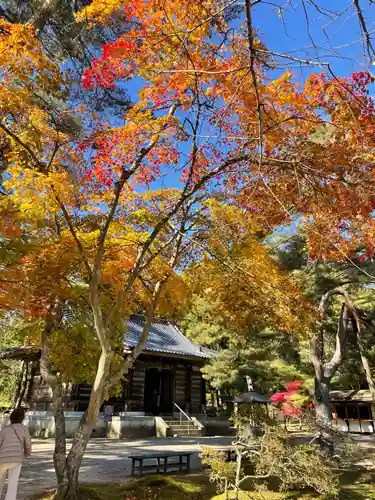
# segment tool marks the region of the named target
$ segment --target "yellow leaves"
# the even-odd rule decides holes
[[[25,88],[31,89],[36,88],[35,83],[39,84],[38,78],[43,81],[54,82],[55,87],[61,83],[61,76],[58,67],[58,65],[44,55],[40,45],[35,36],[35,27],[29,24],[12,24],[0,19],[0,65],[2,68],[1,78],[4,84],[1,92],[6,92],[11,84],[11,79],[15,80],[17,78],[26,83]],[[12,85],[12,90],[16,91],[18,86]]]
[[[84,104],[82,102],[81,104],[77,106],[76,110],[81,112],[84,113],[86,112],[86,108]]]
[[[63,134],[59,134],[51,124],[50,116],[51,108],[54,99],[59,99],[64,93],[64,81],[58,65],[51,59],[45,55],[35,35],[35,28],[31,25],[20,25],[8,23],[0,19],[0,64],[1,68],[0,81],[1,86],[0,99],[0,112],[3,127],[0,131],[0,143],[7,143],[8,147],[3,151],[8,163],[23,170],[27,167],[36,168],[38,162],[43,162],[55,146],[57,139],[63,140]]]
[[[83,243],[85,247],[95,247],[95,245],[99,237],[100,232],[98,228],[95,230],[88,231],[82,232],[78,232],[77,235],[78,239]]]
[[[60,211],[60,207],[57,200],[57,197],[64,203],[68,205],[74,204],[74,187],[70,181],[66,172],[51,172],[48,176],[35,170],[25,168],[17,162],[17,164],[8,169],[9,177],[4,183],[4,187],[12,193],[12,200],[25,215],[27,219],[43,219],[48,215],[52,216]]]
[[[90,20],[91,22],[89,26],[92,27],[92,23],[109,23],[111,15],[122,7],[130,2],[127,0],[95,0],[75,15],[77,21],[80,22]]]
[[[258,222],[237,208],[210,200],[207,204],[211,209],[210,233],[205,238],[206,244],[211,252],[209,258],[190,268],[187,274],[188,282],[194,294],[206,294],[215,306],[215,312],[228,322],[235,328],[241,329],[252,325],[259,328],[268,327],[290,332],[301,333],[307,313],[299,293],[299,288],[294,280],[284,275],[259,238],[261,228]]]
[[[149,210],[145,208],[141,208],[141,209],[136,210],[132,215],[136,221],[140,224],[141,224],[148,221],[150,218],[150,214]]]
[[[105,283],[109,283],[117,289],[121,290],[123,286],[126,279],[126,273],[133,267],[134,263],[134,256],[127,256],[123,253],[119,253],[118,258],[116,259],[106,260],[103,264],[102,272],[103,282]]]
[[[290,83],[290,79],[292,78],[292,72],[289,70],[278,78],[279,79],[276,79],[271,82],[272,86],[276,87],[280,85],[282,83],[286,83],[284,82]]]

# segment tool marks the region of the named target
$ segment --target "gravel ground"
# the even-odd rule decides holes
[[[180,437],[167,439],[121,440],[112,440],[96,438],[91,440],[88,446],[80,472],[80,478],[81,482],[93,483],[98,482],[123,482],[130,478],[131,470],[131,461],[127,456],[134,454],[154,453],[160,451],[190,451],[194,452],[191,463],[193,469],[199,469],[200,465],[199,453],[202,445],[221,445],[230,444],[232,437]],[[17,500],[27,500],[30,495],[55,487],[55,476],[52,457],[54,441],[50,439],[44,440],[33,440],[33,453],[25,462],[21,474]],[[375,436],[353,435],[354,440],[369,452],[370,450],[375,451]],[[361,465],[365,465],[366,461],[364,456]]]
[[[122,482],[128,479],[131,473],[131,460],[126,457],[133,454],[155,453],[159,451],[190,451],[195,452],[192,458],[191,465],[193,469],[198,469],[200,465],[199,453],[202,445],[214,445],[230,444],[232,437],[205,437],[191,438],[180,437],[167,439],[121,440],[112,440],[96,438],[90,441],[80,471],[80,482]],[[21,473],[17,500],[26,500],[30,495],[55,487],[55,476],[52,457],[54,441],[49,439],[47,440],[33,440],[33,453],[25,462]]]

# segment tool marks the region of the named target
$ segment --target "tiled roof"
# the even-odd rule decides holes
[[[262,403],[264,404],[270,401],[268,397],[266,395],[262,394],[252,391],[245,393],[238,396],[234,398],[233,402],[236,403]]]
[[[0,349],[0,359],[5,360],[37,360],[40,356],[40,348],[36,346],[24,346],[20,347],[16,347],[4,348]]]
[[[351,399],[352,396],[355,392],[355,390],[336,390],[334,391],[330,391],[329,395],[330,401],[343,401]]]
[[[371,402],[372,400],[371,392],[368,390],[357,390],[359,391],[351,390],[345,391],[330,391],[330,401],[336,402],[345,401],[354,401]]]
[[[193,343],[182,334],[179,329],[170,322],[155,319],[150,328],[148,341],[143,351],[161,352],[159,353],[170,354],[207,359],[212,356],[199,345]],[[130,320],[126,321],[127,332],[125,335],[125,345],[130,348],[135,346],[138,342],[142,332],[144,320],[142,316],[131,316]]]

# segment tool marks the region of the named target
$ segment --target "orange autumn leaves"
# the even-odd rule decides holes
[[[311,256],[341,258],[363,243],[372,248],[374,116],[368,89],[371,79],[368,74],[356,74],[348,79],[333,79],[314,74],[304,85],[297,85],[290,71],[274,79],[267,70],[271,58],[261,41],[254,36],[255,64],[263,135],[260,149],[258,105],[249,59],[246,31],[229,29],[224,10],[214,2],[185,0],[167,3],[150,0],[132,2],[95,0],[76,17],[94,23],[109,23],[112,15],[124,19],[124,28],[116,40],[105,45],[85,73],[82,82],[88,97],[96,85],[108,88],[115,86],[129,92],[134,81],[140,88],[132,108],[124,112],[116,126],[94,118],[95,128],[83,131],[79,138],[67,137],[57,129],[46,110],[34,96],[42,91],[63,99],[68,83],[64,74],[42,50],[31,27],[24,27],[3,22],[0,41],[8,49],[1,52],[6,91],[0,95],[1,139],[7,142],[8,176],[5,186],[9,194],[2,202],[4,211],[9,210],[20,223],[21,234],[13,235],[5,228],[9,240],[32,233],[32,242],[44,250],[27,262],[18,262],[16,267],[26,268],[45,303],[47,282],[53,291],[54,282],[67,291],[70,286],[61,283],[74,273],[84,281],[87,277],[76,242],[61,219],[62,203],[72,216],[78,241],[88,262],[92,259],[101,223],[111,206],[114,190],[125,169],[130,178],[120,196],[120,204],[106,244],[102,283],[112,285],[115,296],[134,264],[138,248],[166,211],[162,201],[152,206],[141,191],[156,185],[188,191],[201,184],[197,191],[203,200],[219,189],[227,203],[242,208],[268,230],[297,216],[303,217],[310,233]],[[260,262],[253,272],[265,282],[266,258],[254,242]],[[153,280],[165,269],[165,260],[159,259],[150,268],[147,277]],[[143,209],[144,222],[131,220],[130,213]],[[136,293],[140,301],[146,300],[142,286],[138,283]],[[179,277],[174,275],[175,286],[183,290]],[[57,264],[46,263],[48,251]],[[146,150],[146,154],[138,166],[136,159]],[[44,283],[40,272],[43,268],[48,276]],[[218,246],[213,239],[208,245]]]
[[[374,141],[374,111],[369,89],[373,79],[368,72],[357,72],[347,78],[329,77],[322,73],[310,76],[304,85],[298,85],[290,71],[276,78],[270,76],[267,67],[272,65],[272,55],[255,35],[253,40],[262,125],[262,159],[259,158],[259,129],[258,104],[249,62],[249,52],[246,30],[230,29],[225,17],[225,9],[212,2],[182,0],[167,3],[154,0],[132,2],[95,0],[77,16],[81,20],[86,19],[92,24],[108,22],[112,16],[123,17],[129,28],[115,41],[103,47],[102,57],[96,59],[85,74],[84,83],[87,87],[126,85],[129,78],[142,78],[144,84],[139,94],[137,109],[139,113],[157,110],[178,101],[190,119],[197,101],[209,111],[202,126],[206,140],[202,140],[199,147],[199,157],[204,159],[204,169],[197,155],[193,170],[195,181],[228,159],[246,152],[248,159],[225,171],[227,184],[243,207],[261,214],[265,223],[272,227],[291,220],[295,216],[303,215],[309,234],[311,257],[342,259],[351,254],[363,243],[371,254],[373,225],[371,213],[375,202],[373,191]],[[181,178],[184,182],[191,171],[188,166]]]
[[[220,318],[236,335],[249,334],[251,329],[273,329],[307,337],[313,318],[313,306],[302,298],[298,283],[291,277],[284,273],[270,255],[268,249],[262,242],[265,233],[256,217],[250,216],[240,209],[220,204],[212,200],[208,203],[211,209],[209,226],[204,236],[210,250],[203,261],[190,267],[186,274],[190,292],[194,296],[203,296],[210,303],[212,315]]]

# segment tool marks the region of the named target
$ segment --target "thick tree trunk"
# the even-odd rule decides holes
[[[58,495],[59,500],[63,499],[61,491],[67,488],[68,484],[66,461],[66,436],[62,386],[58,376],[51,371],[50,353],[51,351],[51,335],[57,326],[60,320],[60,303],[57,299],[50,309],[45,319],[45,324],[43,334],[42,333],[40,368],[42,377],[50,386],[52,390],[52,405],[55,423],[55,447],[53,457],[58,488]]]
[[[318,430],[314,438],[314,442],[319,445],[322,451],[329,456],[333,455],[334,449],[334,444],[332,422],[332,407],[329,396],[331,378],[325,378],[319,381],[318,377],[315,377],[315,399],[314,399],[316,415],[316,422]]]
[[[83,416],[74,436],[71,448],[67,456],[65,448],[61,454],[56,454],[54,462],[58,481],[58,485],[55,497],[56,500],[72,500],[76,498],[79,485],[79,471],[85,451],[93,429],[96,423],[100,408],[104,400],[112,357],[112,353],[102,353],[99,361],[97,373],[91,394],[89,406]],[[59,476],[58,471],[62,472]]]
[[[70,451],[64,462],[62,452],[63,450],[66,457],[66,450],[60,449],[61,453],[56,456],[55,467],[59,466],[62,472],[60,477],[56,470],[58,478],[58,485],[55,500],[70,500],[75,499],[78,491],[78,476],[83,457],[102,404],[108,391],[114,382],[128,373],[134,362],[142,351],[148,339],[149,329],[162,289],[170,274],[170,269],[165,273],[161,279],[156,283],[146,315],[146,319],[141,336],[138,343],[124,362],[115,377],[109,376],[114,353],[112,346],[112,339],[108,329],[108,319],[104,320],[101,304],[100,287],[99,289],[101,261],[103,252],[104,238],[108,228],[107,225],[100,237],[100,243],[92,276],[90,302],[96,334],[101,346],[101,353],[94,382],[91,391],[89,405],[80,422],[75,434]],[[176,265],[182,239],[182,234],[177,238],[176,249],[171,258],[170,263],[172,269]]]
[[[13,400],[13,406],[16,408],[20,407],[24,403],[28,403],[30,400],[32,391],[33,383],[36,371],[36,365],[35,361],[23,361],[22,364],[21,374],[19,380],[16,393]]]
[[[68,479],[66,463],[66,434],[64,410],[62,388],[59,382],[53,389],[53,411],[55,423],[55,446],[53,458],[54,464],[58,487],[57,492],[63,488],[64,492],[68,485]],[[59,500],[64,498],[62,495]]]
[[[323,428],[327,429],[331,427],[332,419],[332,408],[329,397],[330,388],[330,384],[331,380],[327,378],[323,378],[322,380],[319,380],[320,377],[315,376],[315,383],[314,400],[316,415],[316,419],[319,426]]]
[[[315,373],[314,402],[316,415],[317,433],[314,439],[315,442],[319,443],[323,451],[329,454],[333,453],[332,407],[329,398],[331,380],[343,361],[345,353],[348,329],[349,313],[350,308],[345,291],[337,289],[327,292],[322,298],[319,309],[320,317],[316,334],[310,339],[310,356],[314,367]],[[323,321],[328,301],[333,295],[340,295],[344,296],[345,300],[342,304],[336,335],[335,350],[329,361],[325,362],[324,336]]]
[[[24,401],[25,400],[25,396],[27,393],[30,382],[30,377],[31,365],[30,361],[25,361],[24,363],[24,367],[23,382],[19,394],[18,398],[17,407],[20,407]]]
[[[31,399],[34,383],[34,381],[37,371],[38,362],[34,361],[31,362],[31,367],[29,371],[29,376],[28,381],[27,388],[24,401],[28,404],[29,404]]]
[[[69,486],[67,490],[63,485],[58,489],[57,500],[69,500],[74,498],[78,488],[78,479],[79,471],[85,451],[93,429],[96,423],[97,417],[108,390],[118,379],[126,375],[141,352],[148,339],[148,335],[153,316],[163,285],[165,281],[165,277],[155,285],[153,296],[146,315],[146,319],[140,339],[137,345],[129,356],[125,359],[120,372],[113,377],[110,377],[110,370],[113,357],[114,354],[109,344],[109,338],[107,330],[102,317],[99,296],[93,294],[91,302],[96,331],[102,347],[102,352],[99,361],[96,376],[92,389],[88,408],[82,418],[74,437],[72,445],[66,461],[66,467]]]
[[[332,290],[324,295],[321,301],[320,308],[320,320],[318,324],[317,333],[310,339],[310,355],[315,371],[315,387],[314,400],[317,418],[317,422],[322,425],[330,427],[332,424],[332,411],[329,399],[329,393],[331,380],[341,364],[344,358],[347,338],[348,324],[348,308],[345,302],[342,305],[336,335],[336,341],[335,350],[330,360],[325,363],[325,356],[323,326],[322,322],[329,298],[337,294],[346,296],[346,292],[339,290]]]
[[[353,328],[356,334],[357,342],[361,359],[362,364],[365,374],[367,383],[371,394],[372,400],[375,404],[375,386],[370,367],[369,361],[367,355],[367,351],[362,338],[362,324],[357,312],[353,304]]]

